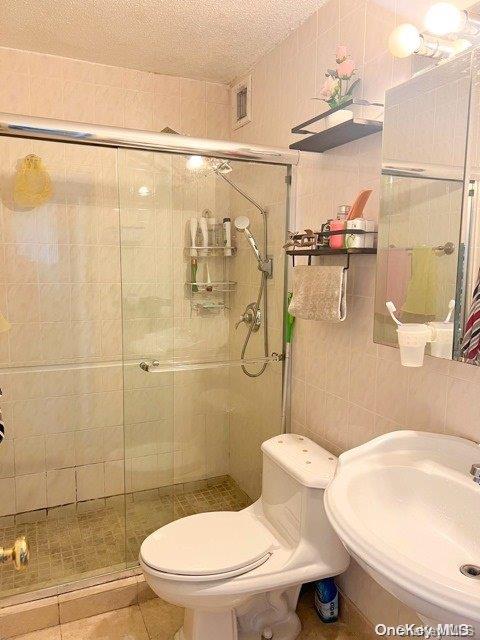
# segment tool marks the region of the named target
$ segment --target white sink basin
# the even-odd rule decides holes
[[[414,609],[427,622],[477,625],[480,631],[480,577],[471,577],[461,574],[460,567],[467,564],[480,566],[480,486],[474,482],[469,472],[472,464],[480,461],[480,446],[470,441],[455,437],[410,431],[399,431],[382,436],[341,455],[335,477],[325,492],[326,511],[332,525],[350,553],[376,581],[407,605]]]

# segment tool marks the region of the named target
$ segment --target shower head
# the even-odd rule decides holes
[[[236,218],[235,217],[234,224],[237,230],[242,231],[246,231],[244,230],[249,228],[250,222],[249,218],[245,216],[240,216]]]
[[[232,168],[228,160],[215,158],[208,158],[198,155],[192,155],[187,158],[186,167],[190,172],[197,173],[206,173],[213,172],[220,175],[224,175],[231,172]]]
[[[234,221],[235,228],[239,231],[243,232],[250,246],[254,253],[258,263],[258,267],[262,272],[264,269],[264,261],[261,255],[256,241],[249,229],[250,221],[248,217],[244,216],[238,216]]]

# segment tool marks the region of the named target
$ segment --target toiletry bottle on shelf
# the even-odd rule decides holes
[[[200,231],[201,233],[202,246],[206,248],[209,246],[209,242],[208,225],[206,217],[201,217],[199,220]],[[203,249],[199,251],[199,255],[206,256],[209,254],[207,249],[203,250]]]
[[[228,217],[225,218],[223,218],[223,232],[225,248],[224,253],[225,256],[232,256],[231,241],[231,219]]]
[[[347,220],[346,225],[347,233],[345,237],[345,247],[348,249],[357,249],[365,247],[365,239],[366,221],[362,218],[357,218],[353,219]]]
[[[198,287],[196,284],[197,276],[198,262],[196,258],[192,256],[191,261],[191,281],[192,285],[191,288],[192,292],[198,292]]]
[[[330,225],[330,232],[344,232],[346,228],[346,221],[351,208],[347,205],[343,205],[339,207],[336,220],[333,220]],[[335,249],[340,249],[344,248],[345,244],[345,233],[338,233],[330,236],[329,247]]]
[[[191,257],[197,257],[197,249],[195,248],[197,245],[197,241],[198,219],[195,217],[191,217],[189,225],[190,226],[191,246],[190,253]]]
[[[210,247],[214,247],[218,245],[216,234],[217,221],[210,210],[206,209],[203,213],[203,217],[207,219],[208,237],[208,244]]]

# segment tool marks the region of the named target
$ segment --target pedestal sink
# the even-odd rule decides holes
[[[341,455],[335,477],[325,492],[325,506],[330,522],[350,553],[377,582],[405,604],[415,610],[427,624],[473,624],[480,633],[480,485],[474,482],[470,472],[472,464],[480,462],[480,446],[463,438],[411,431],[399,431],[384,435]]]

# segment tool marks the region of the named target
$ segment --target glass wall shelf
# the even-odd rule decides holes
[[[236,254],[237,248],[233,246],[217,245],[213,246],[194,246],[186,247],[185,250],[190,257],[195,258],[199,258],[211,256],[231,257]],[[191,254],[192,250],[196,252],[194,256]]]
[[[187,282],[185,285],[191,289],[192,293],[196,293],[200,292],[205,293],[230,292],[234,291],[237,283],[233,281],[226,281],[222,282]]]

